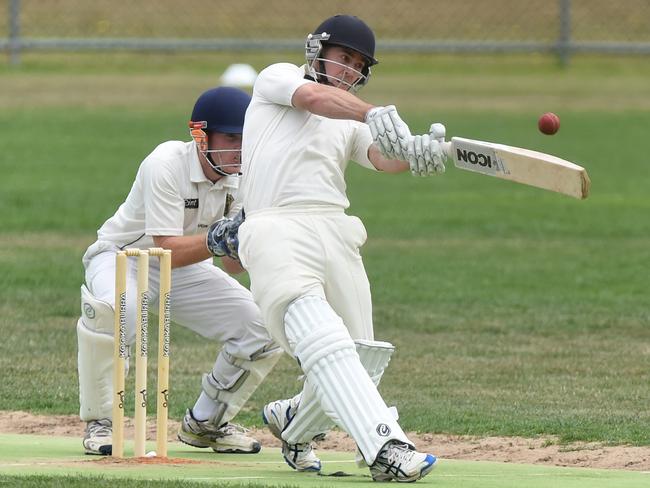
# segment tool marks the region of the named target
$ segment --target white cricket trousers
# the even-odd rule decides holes
[[[171,308],[172,329],[171,334],[171,345],[173,353],[174,336],[173,327],[177,325],[183,326],[206,338],[220,342],[227,353],[234,357],[247,360],[271,343],[271,339],[263,324],[260,312],[249,291],[209,260],[172,269]],[[112,417],[112,376],[108,357],[105,361],[96,360],[82,367],[96,370],[79,372],[89,381],[80,381],[80,415],[83,420]],[[115,294],[115,259],[118,248],[107,243],[94,243],[84,257],[86,286],[95,297],[111,305],[114,310]],[[127,281],[127,340],[131,345],[135,339],[135,330],[137,275],[136,258],[128,258]],[[149,282],[149,310],[156,315],[158,310],[159,266],[158,257],[150,257]],[[195,359],[202,363],[214,360],[208,357]],[[206,369],[205,365],[197,365],[197,372]],[[218,352],[217,343],[214,352]]]
[[[340,207],[322,206],[292,206],[251,212],[239,229],[239,253],[242,263],[249,273],[251,281],[251,291],[262,312],[268,330],[274,340],[293,356],[285,335],[284,317],[289,303],[302,296],[315,295],[323,297],[341,318],[353,339],[374,339],[370,287],[359,250],[367,238],[366,230],[359,218],[346,215]]]
[[[374,340],[370,287],[359,251],[366,239],[366,230],[358,218],[346,215],[341,208],[325,207],[292,207],[250,212],[239,230],[239,256],[251,279],[251,289],[273,339],[298,361],[306,376],[300,405],[291,425],[302,434],[329,427],[333,421],[349,433],[356,442],[369,465],[373,463],[382,447],[389,441],[410,442],[384,402],[360,361],[352,339]],[[301,439],[297,442],[308,442],[312,439]],[[301,417],[301,409],[309,413]]]

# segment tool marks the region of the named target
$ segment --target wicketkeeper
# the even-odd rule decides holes
[[[376,389],[394,347],[390,343],[374,341],[370,288],[359,250],[367,238],[362,221],[345,213],[349,205],[344,175],[349,159],[371,170],[397,173],[409,170],[421,176],[444,172],[444,157],[440,144],[444,137],[442,125],[437,134],[413,136],[393,106],[375,107],[353,95],[368,82],[375,59],[375,38],[371,29],[357,17],[339,14],[324,21],[306,40],[306,64],[301,66],[285,63],[271,65],[261,72],[255,84],[244,127],[242,192],[246,219],[239,228],[239,257],[251,276],[251,290],[273,338],[297,360],[306,378],[302,393],[293,398],[269,403],[264,409],[264,420],[274,434],[283,441],[282,451],[287,464],[300,471],[320,471],[321,463],[312,449],[312,440],[323,435],[336,423],[355,440],[375,480],[415,481],[430,472],[437,460],[434,455],[417,452]],[[237,231],[233,222],[231,236]]]
[[[269,337],[250,292],[213,263],[213,255],[225,255],[220,245],[228,247],[232,242],[214,243],[224,217],[241,218],[238,206],[233,204],[239,190],[241,145],[244,116],[250,101],[248,94],[236,88],[220,87],[206,91],[196,101],[190,120],[191,142],[170,141],[160,144],[142,162],[127,199],[97,232],[98,240],[84,254],[85,283],[81,288],[82,315],[77,324],[80,401],[80,418],[88,423],[83,443],[87,454],[111,454],[111,422],[113,394],[112,375],[114,339],[115,251],[131,247],[144,249],[158,247],[172,250],[171,318],[174,323],[188,328],[208,339],[213,339],[223,344],[211,371],[203,376],[201,392],[194,406],[186,412],[178,436],[181,441],[197,447],[209,447],[218,452],[253,453],[260,451],[260,444],[238,425],[229,423],[277,361],[282,351]],[[133,344],[135,335],[136,271],[131,262],[127,274],[128,343]],[[159,276],[158,260],[152,260],[150,271],[150,307],[158,300]],[[224,268],[233,273],[244,270],[236,259],[222,257]]]

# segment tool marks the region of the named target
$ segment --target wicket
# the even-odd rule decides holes
[[[132,256],[137,257],[137,302],[135,360],[135,374],[134,457],[145,456],[147,385],[148,332],[148,316],[149,256],[159,257],[160,269],[159,306],[159,328],[157,404],[156,454],[161,457],[167,457],[169,368],[170,302],[171,278],[171,251],[160,248],[151,248],[147,250],[129,249],[118,252],[116,256],[115,307],[116,311],[114,324],[115,338],[113,381],[114,400],[113,409],[112,457],[124,458],[124,409],[125,387],[125,363],[128,353],[126,338],[126,291],[127,257]]]

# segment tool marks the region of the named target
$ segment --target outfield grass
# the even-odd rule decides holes
[[[650,445],[650,357],[648,279],[650,256],[650,173],[647,168],[647,129],[650,125],[650,67],[642,59],[580,58],[565,72],[543,57],[409,57],[380,65],[364,96],[379,103],[394,102],[414,129],[425,130],[433,120],[446,122],[449,134],[489,140],[550,152],[586,165],[592,180],[592,196],[582,201],[450,168],[445,176],[425,179],[369,173],[356,167],[349,168],[350,213],[362,216],[370,235],[363,253],[374,293],[376,337],[394,342],[398,348],[381,388],[389,404],[398,404],[404,428],[411,430],[479,435],[557,435],[563,441],[582,440]],[[44,55],[27,55],[21,68],[0,67],[0,122],[3,144],[0,189],[0,290],[3,340],[0,344],[0,409],[71,414],[77,412],[76,337],[82,252],[94,239],[96,230],[126,196],[140,160],[160,141],[186,138],[185,126],[195,95],[217,82],[219,72],[234,56],[73,56],[66,65]],[[210,368],[218,347],[178,327],[172,330],[172,417],[178,418],[199,392],[200,373]],[[298,368],[286,357],[240,415],[242,423],[260,426],[259,411],[265,401],[296,391]],[[536,116],[551,109],[562,117],[562,130],[553,138],[535,132]],[[259,68],[270,61],[270,55],[241,55]]]
[[[235,2],[205,1],[200,9],[190,9],[175,0],[157,0],[155,4],[96,0],[89,2],[74,0],[58,0],[54,2],[20,1],[20,34],[29,38],[150,38],[185,39],[190,38],[206,40],[224,38],[249,39],[294,39],[299,46],[301,34],[313,31],[319,20],[338,13],[358,15],[371,25],[381,41],[400,39],[428,40],[433,39],[520,41],[554,41],[558,38],[560,2],[543,0],[462,0],[437,0],[434,9],[427,0],[392,1],[386,0],[369,0],[318,2],[302,2],[294,0],[276,0],[271,10],[265,0],[242,0]],[[571,39],[576,40],[647,42],[649,38],[646,22],[648,8],[646,0],[627,0],[620,6],[601,0],[572,0],[571,5]],[[7,36],[10,28],[7,6],[0,11],[0,35]]]

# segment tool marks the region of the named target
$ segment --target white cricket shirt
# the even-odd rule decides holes
[[[243,206],[247,213],[266,208],[296,205],[333,205],[344,209],[349,206],[344,175],[349,159],[369,169],[375,169],[366,154],[373,141],[367,124],[349,120],[328,119],[291,106],[293,93],[303,84],[315,82],[304,78],[305,69],[289,63],[280,63],[269,66],[260,73],[255,83],[251,102],[246,113],[243,135],[242,152],[242,180]]]
[[[152,153],[147,156],[141,164],[132,187],[126,199],[113,216],[106,221],[98,231],[98,240],[111,242],[122,248],[127,247],[149,248],[154,245],[152,236],[171,236],[192,235],[205,232],[210,225],[224,215],[233,216],[237,210],[231,204],[236,195],[239,181],[238,177],[224,177],[213,184],[203,173],[194,142],[168,141],[157,146]]]

